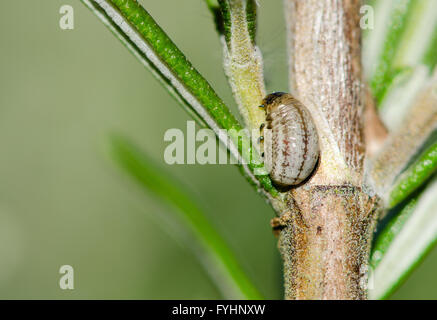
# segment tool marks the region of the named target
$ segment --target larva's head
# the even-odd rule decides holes
[[[281,103],[283,97],[288,95],[287,93],[281,92],[275,92],[268,95],[262,100],[262,104],[260,107],[264,108],[267,113],[269,113],[270,110],[277,105]]]

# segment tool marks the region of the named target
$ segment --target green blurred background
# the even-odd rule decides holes
[[[0,298],[5,299],[89,299],[214,299],[222,297],[188,248],[177,242],[159,220],[170,209],[144,192],[121,172],[108,155],[108,137],[113,131],[124,134],[157,160],[163,163],[164,133],[168,128],[185,128],[189,117],[158,83],[112,35],[79,0],[16,0],[1,2],[0,121]],[[252,189],[233,165],[165,165],[177,176],[188,184],[213,224],[235,251],[242,265],[265,296],[270,299],[282,298],[280,260],[269,224],[273,211]],[[210,15],[202,0],[142,0],[143,4],[229,105],[236,111],[221,66],[221,49]],[[265,58],[266,78],[269,91],[287,91],[287,81],[284,38],[285,34],[280,1],[264,1],[260,8],[258,41]],[[392,298],[437,299],[437,249],[433,251]],[[75,273],[75,290],[59,289],[59,267],[66,264],[73,265]],[[59,9],[64,3],[74,7],[75,30],[60,30],[59,25]]]

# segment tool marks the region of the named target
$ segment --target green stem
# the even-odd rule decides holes
[[[225,33],[224,35],[225,41],[222,41],[224,49],[224,69],[226,74],[236,102],[238,103],[240,113],[243,117],[246,126],[251,132],[253,138],[258,139],[260,125],[265,122],[265,111],[258,107],[266,94],[263,71],[263,62],[261,52],[255,43],[256,27],[256,4],[254,0],[220,0],[221,13],[223,20]]]

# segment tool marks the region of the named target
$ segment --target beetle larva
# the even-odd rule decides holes
[[[318,160],[319,154],[318,134],[312,118],[308,110],[304,105],[289,94],[281,92],[276,92],[266,96],[263,100],[261,107],[265,109],[266,113],[266,123],[260,126],[261,136],[260,138],[262,155],[265,159],[265,165],[270,174],[271,179],[278,185],[283,186],[297,185],[307,178],[311,174],[315,167]]]

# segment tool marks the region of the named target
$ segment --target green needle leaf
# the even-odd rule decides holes
[[[434,174],[437,169],[437,142],[423,152],[419,159],[404,172],[398,179],[390,195],[389,207],[393,207],[403,201]]]
[[[370,85],[378,105],[382,100],[392,79],[397,72],[391,68],[393,60],[396,54],[397,49],[399,45],[406,26],[411,13],[411,6],[413,6],[413,0],[397,0],[395,3],[390,20],[390,25],[386,35],[386,38],[378,66],[374,75],[370,83]]]
[[[218,33],[222,35],[224,34],[224,25],[222,13],[219,5],[218,0],[205,0],[206,3],[214,18],[215,25]]]
[[[436,242],[437,238],[437,200],[436,196],[437,190],[437,179],[433,179],[432,183],[425,190],[418,198],[410,201],[400,213],[393,218],[380,233],[375,242],[375,246],[370,260],[371,265],[374,269],[370,276],[369,283],[369,299],[383,299],[388,297],[402,282],[426,255]]]
[[[423,61],[424,64],[428,66],[431,70],[433,70],[437,63],[437,26],[436,26],[433,33],[433,36],[428,49],[424,56]]]
[[[417,196],[409,201],[395,217],[388,221],[381,231],[378,234],[372,248],[372,252],[370,260],[370,265],[375,269],[387,251],[390,245],[393,241],[396,236],[401,230],[405,223],[410,217],[416,207],[417,201]],[[391,215],[389,213],[389,218]]]
[[[224,0],[212,1],[206,0],[208,6],[212,12],[216,17],[215,21],[220,24],[216,24],[218,32],[225,36],[228,46],[230,46],[230,40],[232,36],[232,22],[231,16],[233,8],[231,7],[237,7],[240,5],[245,5],[245,14],[246,18],[245,24],[247,24],[248,32],[253,45],[255,43],[257,20],[256,16],[257,14],[257,4],[255,0]],[[221,18],[216,18],[218,14]]]
[[[364,59],[371,59],[364,62],[366,69],[366,73],[371,76],[370,84],[380,109],[391,108],[401,111],[401,103],[403,108],[408,107],[407,103],[402,102],[406,99],[400,98],[393,103],[395,91],[401,91],[405,89],[403,84],[395,83],[396,78],[406,69],[426,68],[425,76],[429,76],[432,72],[437,60],[436,50],[437,32],[437,21],[435,13],[437,9],[437,2],[433,0],[389,0],[376,3],[377,14],[375,29],[367,32],[364,51]],[[418,89],[411,91],[406,100],[411,100]],[[391,94],[391,101],[385,101],[388,94]],[[371,72],[376,63],[377,65],[375,72]],[[376,55],[380,58],[375,61]],[[392,127],[389,120],[388,125]],[[412,84],[407,84],[412,88]]]
[[[181,184],[176,178],[171,176],[165,169],[159,166],[145,154],[141,152],[125,139],[119,136],[114,136],[111,140],[111,150],[114,158],[123,170],[138,182],[143,188],[173,207],[178,214],[171,217],[184,224],[182,225],[200,244],[200,251],[192,242],[189,246],[194,252],[226,298],[231,299],[262,299],[262,297],[238,263],[232,251],[210,223],[205,215],[192,199],[190,194],[186,191],[187,187]]]
[[[203,127],[207,127],[206,123],[196,112],[184,97],[176,89],[165,75],[157,68],[153,64],[141,50],[137,46],[116,23],[115,24],[102,8],[93,0],[81,0],[96,16],[120,41],[140,62],[148,70],[152,73],[152,74],[163,86],[181,105],[185,110],[197,123]]]
[[[191,94],[191,98],[193,98],[205,108],[208,113],[205,117],[209,116],[212,118],[209,124],[211,128],[217,125],[221,128],[241,130],[241,126],[231,113],[206,80],[203,78],[171,40],[152,18],[145,9],[134,0],[111,0],[110,2],[115,6],[150,46],[144,50],[149,50],[166,64],[171,72],[178,78],[179,82],[173,84],[178,87],[182,82]],[[184,89],[180,87],[180,92]]]
[[[248,29],[252,42],[253,43],[255,43],[256,34],[257,30],[257,4],[255,0],[247,0],[246,9],[246,15],[247,19]]]
[[[252,162],[252,155],[256,153],[250,144],[241,142],[250,138],[241,136],[242,127],[210,85],[191,64],[184,55],[141,5],[135,0],[82,0],[111,30],[137,57],[145,65],[159,78],[161,82],[190,112],[195,118],[200,119],[200,123],[205,124],[213,129],[219,139],[236,159],[242,159],[241,164],[245,171],[245,177],[249,178],[251,183],[256,185],[258,190],[271,200],[279,195],[268,175],[260,169],[264,164]],[[227,130],[229,135],[224,135],[221,129]]]

